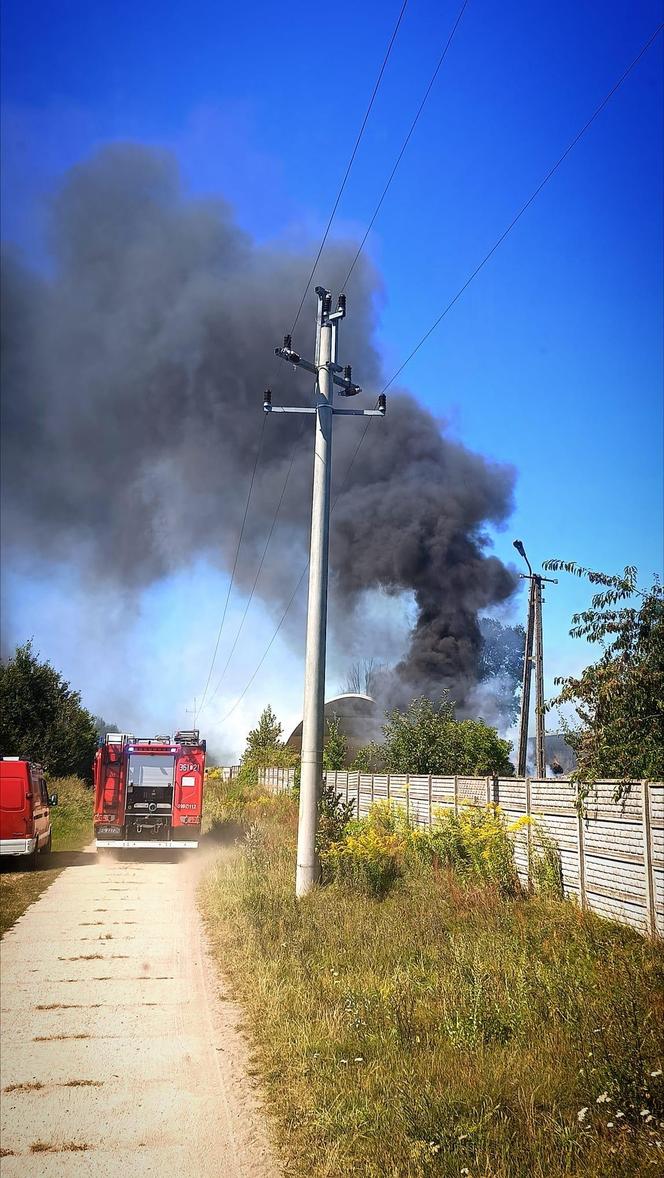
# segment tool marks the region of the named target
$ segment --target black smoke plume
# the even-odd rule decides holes
[[[94,582],[129,594],[204,554],[228,570],[233,558],[262,422],[262,389],[271,384],[275,403],[309,399],[311,382],[273,357],[298,303],[310,253],[256,244],[236,223],[224,202],[187,198],[172,157],[137,145],[116,145],[71,170],[52,202],[49,271],[38,276],[13,256],[3,258],[3,455],[4,550],[73,561],[94,592]],[[389,397],[387,418],[374,424],[338,499],[332,522],[331,587],[336,628],[342,627],[345,649],[371,656],[371,634],[357,633],[356,606],[368,589],[414,594],[418,615],[409,646],[393,677],[395,694],[449,690],[463,704],[479,677],[482,643],[477,614],[507,599],[515,591],[515,575],[488,552],[487,525],[504,522],[512,507],[513,472],[463,448],[409,394],[398,391]],[[311,479],[310,416],[269,418],[236,579],[243,589],[251,584],[294,445],[296,454],[280,525],[257,590],[277,615],[289,599],[307,555]],[[381,386],[381,365],[371,342],[376,279],[368,264],[356,268],[341,336],[343,357],[373,399]],[[361,422],[337,419],[332,480],[338,492],[356,446]],[[334,245],[325,254],[325,283],[335,292],[350,260],[352,246]],[[313,296],[295,344],[307,355],[312,343]]]

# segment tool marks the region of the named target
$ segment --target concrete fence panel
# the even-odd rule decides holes
[[[412,824],[425,827],[435,823],[438,811],[468,805],[499,805],[509,824],[526,815],[533,820],[515,832],[515,861],[522,881],[528,880],[531,852],[536,851],[540,832],[558,849],[564,892],[586,908],[650,934],[664,936],[664,783],[633,782],[627,786],[611,780],[595,783],[586,798],[579,801],[577,787],[568,780],[396,774],[362,774],[351,771],[328,773],[326,778],[343,799],[352,803],[355,816],[366,816],[374,802],[386,799],[402,807]],[[293,787],[294,769],[265,769],[260,774],[261,784],[278,793]]]

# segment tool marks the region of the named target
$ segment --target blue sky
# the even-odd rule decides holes
[[[612,571],[634,562],[645,580],[662,567],[662,40],[661,35],[501,248],[402,375],[402,381],[470,447],[517,467],[516,511],[507,531],[495,537],[497,554],[508,560],[514,535],[523,537],[534,563],[553,555]],[[295,241],[321,233],[400,5],[338,3],[333,11],[308,5],[128,4],[4,0],[2,237],[18,245],[36,265],[47,265],[44,231],[46,197],[65,169],[108,140],[133,139],[173,149],[192,192],[224,193],[241,224],[260,240]],[[389,377],[448,302],[661,21],[659,3],[493,4],[471,0],[367,246],[381,278],[377,342]],[[134,660],[149,656],[165,667],[163,692],[132,717],[131,680],[122,688],[98,672],[103,624],[87,637],[88,659],[80,655],[76,585],[67,571],[36,566],[7,574],[8,612],[15,637],[28,636],[80,688],[91,708],[141,728],[182,722],[204,682],[226,581],[203,565],[144,594],[128,623],[114,622]],[[336,235],[361,235],[459,9],[459,4],[410,1],[333,230]],[[298,717],[301,695],[300,657],[279,639],[249,692],[218,739],[232,753],[265,702],[271,701],[287,724]],[[579,668],[591,652],[567,637],[570,614],[588,599],[584,586],[564,580],[546,594],[547,678]],[[220,703],[227,710],[242,690],[273,630],[272,620],[258,601]],[[169,686],[163,649],[193,597],[198,604],[186,672]],[[332,649],[329,687],[336,688],[341,674]],[[242,614],[239,599],[228,620]]]

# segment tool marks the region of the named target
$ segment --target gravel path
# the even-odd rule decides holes
[[[192,852],[177,859],[157,852],[119,860],[85,851],[75,865],[67,868],[6,936],[0,945],[1,997],[2,1178],[110,1176],[176,1175],[181,1178],[277,1178],[279,1171],[270,1150],[257,1096],[249,1077],[247,1047],[239,1029],[240,1011],[220,993],[195,904],[195,886],[210,852]]]

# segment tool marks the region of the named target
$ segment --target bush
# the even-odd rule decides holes
[[[532,831],[529,852],[529,874],[533,890],[538,894],[551,899],[562,899],[564,895],[564,889],[560,851],[555,843],[536,821],[530,820]]]
[[[384,896],[403,872],[410,849],[410,832],[401,811],[387,802],[376,802],[366,818],[349,821],[340,839],[332,843],[321,856],[324,882],[333,880],[354,887],[367,894],[377,897]]]
[[[258,769],[250,764],[243,764],[237,774],[230,779],[224,780],[221,768],[212,768],[206,772],[204,793],[203,826],[206,831],[214,830],[226,824],[247,826],[261,819],[287,817],[290,821],[296,813],[291,794],[271,794],[266,792],[265,787],[258,784]]]
[[[319,817],[317,833],[317,850],[319,854],[324,852],[334,844],[340,841],[353,818],[354,804],[353,800],[343,801],[341,794],[325,781],[323,787],[319,804]]]
[[[332,845],[322,856],[324,867],[333,879],[376,897],[385,895],[402,873],[407,849],[404,839],[396,834],[390,834],[362,822],[351,825],[357,828],[348,830],[343,840]]]
[[[461,880],[494,885],[504,895],[516,896],[520,889],[514,858],[510,828],[498,807],[463,806],[458,815],[450,811],[440,812],[430,830],[412,828],[402,807],[382,800],[373,805],[367,817],[348,823],[342,837],[330,845],[323,855],[324,878],[355,886],[376,896],[384,896],[409,865],[422,864],[454,870]]]
[[[431,829],[415,836],[417,849],[421,855],[438,864],[453,870],[462,880],[493,885],[504,895],[514,896],[519,893],[520,887],[514,859],[514,849],[509,827],[499,807],[492,805],[482,807],[464,804],[457,814],[448,810],[438,813]]]

